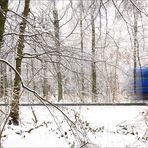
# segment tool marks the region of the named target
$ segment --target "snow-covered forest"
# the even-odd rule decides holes
[[[135,68],[148,67],[148,1],[136,0],[0,0],[0,105],[0,123],[1,127],[0,132],[0,147],[17,147],[30,146],[34,147],[38,146],[51,147],[61,146],[66,147],[116,147],[120,146],[125,147],[141,147],[147,146],[148,134],[148,112],[146,106],[136,106],[132,107],[114,106],[117,103],[140,103],[144,100],[136,100],[134,95],[131,92],[136,75]],[[92,103],[107,104],[113,104],[113,106],[96,107],[91,106],[70,106],[66,107],[55,104],[68,103],[75,104],[79,103],[86,104]],[[46,138],[53,139],[51,143],[45,139],[40,143],[40,135],[41,131]],[[38,141],[37,146],[35,143],[31,144],[25,139],[30,137],[32,141]],[[33,104],[43,104],[39,108]],[[107,137],[113,137],[113,139],[107,141]],[[26,104],[30,106],[20,106],[20,104]],[[125,118],[129,111],[129,118]],[[121,114],[120,119],[116,112]],[[96,121],[92,118],[93,114],[96,119]],[[19,140],[15,142],[17,137]],[[125,108],[126,113],[123,113]],[[59,142],[53,142],[54,140]]]

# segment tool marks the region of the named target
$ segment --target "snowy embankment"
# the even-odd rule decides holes
[[[69,119],[63,116],[60,112],[50,106],[48,109],[45,107],[25,107],[21,107],[21,116],[20,126],[16,127],[17,126],[7,125],[3,133],[2,144],[4,148],[15,147],[53,147],[86,147],[139,147],[148,147],[148,138],[147,123],[146,119],[148,116],[146,113],[148,111],[146,106],[105,106],[73,107],[60,107],[61,110],[66,114]]]

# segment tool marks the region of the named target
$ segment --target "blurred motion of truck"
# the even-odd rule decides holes
[[[128,91],[133,98],[140,101],[141,100],[146,101],[144,100],[148,100],[148,67],[140,67],[142,68],[137,68],[135,71],[135,79],[130,80],[129,89]]]

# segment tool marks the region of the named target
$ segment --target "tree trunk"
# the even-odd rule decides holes
[[[82,18],[83,6],[83,1],[81,0],[80,9],[80,44],[81,48],[80,46],[81,50],[81,59],[83,59],[84,51],[84,46],[83,41],[84,43],[83,38],[83,22]],[[80,96],[82,101],[83,101],[84,93],[85,89],[84,91],[85,88],[84,87],[84,66],[83,62],[85,61],[82,61],[81,64],[81,95]]]
[[[48,80],[47,76],[48,78],[47,73],[47,64],[46,66],[47,62],[46,64],[44,60],[42,64],[43,66],[43,97],[47,99],[45,100],[48,100],[48,94],[50,89],[48,84]]]
[[[133,7],[133,11],[134,15],[133,13],[134,17],[134,49],[133,53],[134,65],[134,92],[136,95],[136,88],[137,90],[136,85],[136,75],[137,61],[137,49],[138,45],[136,44],[138,44],[137,37],[137,30],[138,32],[137,21],[138,18],[137,13],[137,9],[134,5]]]
[[[118,78],[117,73],[117,69],[118,68],[114,67],[113,74],[113,81],[112,79],[113,86],[113,90],[112,94],[113,100],[112,98],[114,104],[117,100],[117,96],[116,98],[117,94],[117,87],[118,89],[117,84],[117,80]],[[118,51],[117,49],[116,58],[116,66],[118,62]]]
[[[60,55],[60,44],[59,29],[59,23],[58,16],[58,12],[55,8],[53,12],[54,23],[54,27],[55,41],[55,45],[58,52]],[[61,65],[60,67],[61,58],[59,55],[57,58],[57,75],[58,89],[58,101],[62,100],[63,98],[63,91],[62,80]]]
[[[92,70],[92,102],[96,102],[97,101],[96,98],[97,93],[96,78],[96,70],[95,55],[95,24],[94,20],[95,21],[92,13],[91,15],[91,19],[92,33],[92,66],[91,64]]]
[[[1,48],[3,41],[3,36],[5,24],[7,11],[8,11],[8,0],[0,0],[0,9],[1,7],[0,12],[0,48]]]
[[[21,67],[23,56],[24,42],[24,38],[23,34],[25,33],[26,26],[27,22],[26,24],[26,19],[29,13],[29,6],[30,0],[25,0],[25,4],[23,14],[23,19],[21,23],[20,24],[20,33],[18,41],[18,44],[16,54],[17,54],[16,57],[16,67],[15,67],[16,69],[20,76],[21,74]],[[15,75],[14,82],[13,95],[13,99],[11,103],[11,107],[10,116],[9,124],[18,125],[19,123],[19,103],[21,87],[20,83],[21,83],[19,76],[16,73]]]
[[[35,77],[34,79],[35,75],[34,68],[34,63],[32,58],[31,60],[31,66],[32,78],[32,84],[33,90],[37,91],[36,90]]]
[[[0,55],[2,52],[2,50],[1,50],[3,42],[3,36],[5,24],[7,11],[8,11],[8,0],[0,0],[0,9],[1,7],[0,12]],[[7,92],[7,84],[6,69],[6,65],[0,64],[0,98],[4,96]]]

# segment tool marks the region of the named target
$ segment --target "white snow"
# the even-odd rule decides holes
[[[75,126],[66,120],[61,113],[52,107],[49,107],[50,111],[45,107],[33,107],[33,113],[31,107],[27,107],[23,106],[25,107],[21,107],[20,125],[18,126],[7,125],[3,133],[2,144],[3,148],[16,147],[52,147],[81,147],[79,146],[88,147],[139,147],[148,147],[148,136],[146,132],[147,128],[148,128],[146,124],[148,122],[144,119],[146,118],[147,107],[141,106],[93,106],[85,107],[87,106],[79,107],[60,107],[65,114],[74,122]],[[51,112],[54,116],[54,119],[51,114]],[[33,114],[34,111],[35,117]],[[75,136],[72,134],[75,133]],[[71,125],[71,127],[68,126]]]

